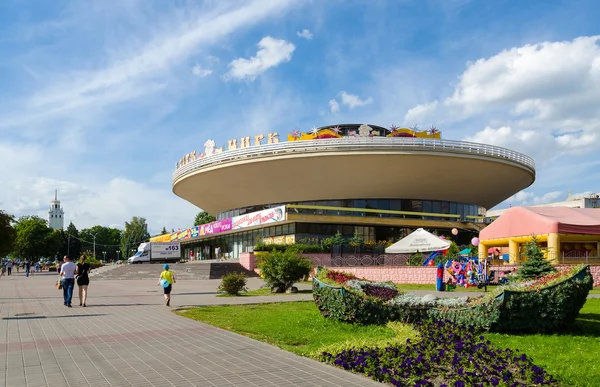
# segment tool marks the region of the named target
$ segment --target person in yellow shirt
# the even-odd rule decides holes
[[[158,283],[159,287],[162,281],[164,280],[168,282],[168,286],[163,287],[164,291],[164,295],[166,303],[166,306],[170,306],[170,302],[171,298],[170,294],[172,289],[172,285],[176,282],[175,276],[173,272],[169,270],[169,266],[170,265],[166,264],[162,267],[165,269],[161,272]]]

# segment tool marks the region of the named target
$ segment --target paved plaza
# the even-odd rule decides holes
[[[73,298],[73,309],[63,306],[62,292],[55,288],[56,275],[42,274],[27,278],[20,273],[13,276],[0,278],[0,356],[0,386],[14,387],[63,386],[328,386],[358,386],[381,385],[363,377],[304,358],[257,341],[176,315],[164,305],[161,289],[154,280],[111,280],[91,281],[88,308],[79,307],[77,297]],[[174,287],[172,306],[211,304],[271,302],[281,300],[311,300],[311,294],[238,298],[215,298],[219,280],[179,281]],[[250,279],[250,288],[258,288],[261,284],[260,279]]]

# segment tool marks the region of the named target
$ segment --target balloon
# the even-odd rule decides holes
[[[170,285],[168,280],[164,279],[163,278],[160,282],[161,286],[165,288],[166,288]]]
[[[435,262],[432,260],[431,259],[428,263],[428,266],[434,266]]]
[[[472,277],[473,273],[472,271],[468,271],[467,273],[467,277]]]
[[[480,242],[479,238],[475,237],[471,240],[472,245],[477,247],[477,245],[478,247]]]
[[[458,229],[454,228],[451,230],[451,232],[453,235],[457,235],[458,233]]]

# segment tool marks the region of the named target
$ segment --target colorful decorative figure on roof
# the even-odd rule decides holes
[[[371,133],[372,128],[370,126],[363,124],[361,125],[360,125],[358,129],[358,133],[360,137],[369,137]]]
[[[299,130],[295,129],[291,132],[291,136],[295,139],[297,139],[301,137],[301,132]]]
[[[214,154],[215,142],[214,140],[210,139],[206,141],[204,145],[205,149],[205,152],[204,152],[206,156],[210,156],[210,155]]]
[[[432,125],[429,130],[429,134],[434,135],[440,131],[438,130],[437,129],[434,125],[433,125]]]

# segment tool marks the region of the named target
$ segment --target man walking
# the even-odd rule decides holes
[[[29,277],[31,266],[31,264],[29,260],[28,259],[25,263],[25,276],[28,277]]]
[[[6,266],[7,268],[7,275],[10,276],[11,276],[12,268],[13,264],[12,260],[9,260]]]
[[[64,264],[61,265],[60,274],[62,282],[64,302],[64,306],[72,307],[71,303],[72,299],[74,285],[75,281],[74,274],[76,269],[76,265],[71,261],[70,257],[64,255]]]

